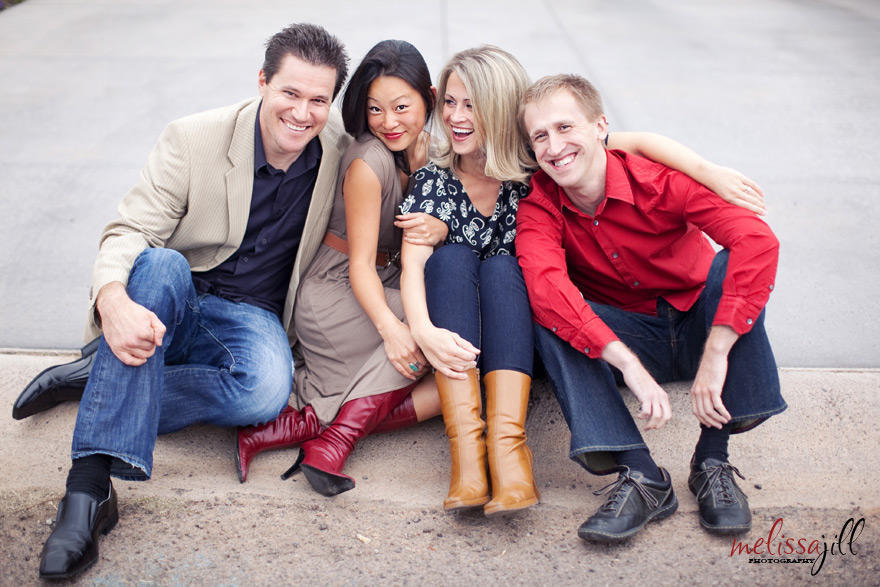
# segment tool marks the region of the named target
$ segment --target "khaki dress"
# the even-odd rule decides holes
[[[383,340],[355,297],[349,279],[349,260],[348,256],[322,243],[300,285],[294,308],[297,343],[294,349],[295,365],[295,407],[300,409],[310,404],[324,425],[331,423],[342,404],[350,400],[384,393],[408,386],[413,382],[402,376],[387,359]],[[391,154],[378,139],[371,135],[365,135],[351,143],[341,160],[338,180],[328,230],[346,240],[346,221],[342,187],[346,170],[355,159],[362,159],[377,175],[382,186],[382,195],[378,250],[395,252],[400,250],[402,233],[393,223],[403,196],[398,173]],[[404,315],[399,288],[400,269],[395,265],[376,269],[384,287],[387,304],[397,317],[403,320]]]

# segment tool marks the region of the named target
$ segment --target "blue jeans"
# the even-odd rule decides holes
[[[647,447],[616,386],[623,384],[621,373],[601,359],[591,359],[545,328],[535,324],[537,348],[549,374],[562,411],[571,432],[570,458],[596,474],[606,474],[615,469],[613,452]],[[593,310],[636,355],[658,383],[690,379],[695,376],[722,292],[722,283],[726,273],[728,253],[722,250],[716,256],[709,271],[704,291],[688,312],[678,311],[661,298],[657,305],[657,316],[628,312],[612,306],[588,302]],[[728,355],[728,370],[721,398],[731,417],[731,433],[744,432],[788,407],[781,396],[777,367],[764,327],[763,311],[750,331],[739,338]]]
[[[172,432],[196,423],[230,426],[258,424],[275,418],[288,401],[292,383],[292,358],[287,336],[277,316],[269,311],[249,304],[232,302],[212,295],[198,295],[193,286],[189,264],[181,254],[170,249],[150,248],[138,255],[130,274],[127,291],[132,300],[154,312],[167,328],[162,344],[143,366],[129,367],[118,360],[102,337],[80,406],[72,441],[72,459],[100,453],[114,457],[111,472],[121,479],[144,480],[151,476],[153,450],[157,435]]]
[[[499,369],[519,371],[531,376],[534,355],[531,312],[524,281],[516,258],[506,255],[496,255],[481,261],[478,255],[466,246],[458,244],[446,244],[431,255],[425,266],[426,299],[430,317],[435,326],[455,332],[481,350],[479,362],[483,374]]]

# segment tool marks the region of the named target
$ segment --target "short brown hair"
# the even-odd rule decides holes
[[[268,83],[277,72],[283,59],[289,54],[313,65],[333,68],[336,72],[336,80],[333,94],[334,98],[347,78],[349,60],[343,44],[321,26],[307,23],[294,23],[275,34],[267,42],[262,70]]]
[[[573,74],[560,74],[543,77],[530,86],[526,91],[520,103],[517,117],[520,130],[528,143],[528,133],[524,123],[524,113],[526,105],[539,101],[560,90],[567,90],[581,106],[584,112],[591,121],[600,117],[604,112],[601,96],[596,88],[588,80],[581,76]]]

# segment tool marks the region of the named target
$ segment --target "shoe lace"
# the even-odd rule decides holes
[[[651,509],[656,508],[660,502],[649,492],[641,482],[631,476],[629,467],[620,473],[618,478],[613,482],[592,493],[595,495],[611,494],[609,496],[600,508],[600,511],[607,512],[612,512],[617,510],[622,504],[627,494],[626,489],[627,484],[632,485],[637,492]]]
[[[734,473],[743,480],[746,479],[738,469],[729,463],[725,462],[719,465],[708,467],[704,472],[705,478],[697,494],[697,501],[701,500],[717,489],[718,501],[723,504],[729,505],[736,502],[735,493],[735,482],[732,475]]]

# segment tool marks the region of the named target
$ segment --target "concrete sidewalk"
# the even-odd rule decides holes
[[[295,449],[263,454],[254,461],[246,484],[238,484],[232,459],[233,431],[200,426],[158,439],[153,480],[145,483],[118,482],[120,525],[101,541],[100,563],[81,577],[82,584],[135,583],[182,584],[475,584],[608,584],[622,581],[643,583],[798,584],[811,580],[826,584],[877,584],[880,573],[880,493],[878,489],[880,430],[880,371],[839,371],[782,369],[783,392],[790,409],[731,443],[731,460],[749,479],[741,484],[749,496],[754,515],[753,530],[740,540],[750,544],[767,535],[776,519],[783,518],[782,535],[831,543],[849,517],[867,519],[851,555],[829,555],[814,579],[809,564],[749,564],[747,555],[731,554],[732,539],[709,536],[699,528],[695,501],[686,486],[688,462],[697,433],[684,384],[669,385],[675,416],[667,427],[646,436],[658,462],[670,470],[681,506],[676,516],[651,526],[622,546],[597,546],[582,542],[575,531],[604,499],[591,493],[614,479],[592,477],[567,459],[569,434],[546,380],[535,383],[527,428],[543,502],[525,513],[489,520],[480,513],[447,516],[440,507],[448,484],[448,448],[440,419],[404,431],[371,437],[359,445],[345,470],[357,480],[356,489],[329,500],[313,492],[303,478],[281,481],[279,476],[295,459]],[[26,383],[45,366],[71,359],[72,355],[0,354],[0,472],[0,576],[4,584],[36,583],[40,548],[49,534],[69,466],[69,444],[77,407],[73,402],[20,422],[9,418],[12,403]]]

